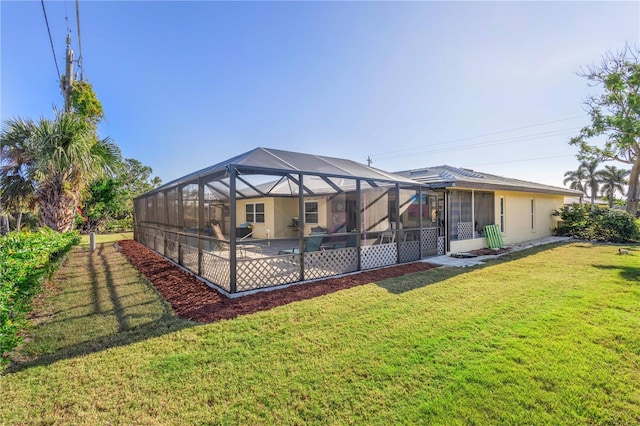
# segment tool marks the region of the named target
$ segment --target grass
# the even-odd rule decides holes
[[[113,243],[120,240],[127,239],[133,239],[133,232],[120,232],[122,233],[102,234],[95,234],[95,241],[96,245],[106,243]],[[81,236],[81,246],[89,246],[90,242],[90,237],[87,233]]]
[[[58,424],[384,424],[396,423],[445,424],[527,423],[535,424],[638,424],[640,413],[640,249],[632,247],[631,255],[618,255],[617,246],[579,243],[538,248],[505,256],[485,266],[468,269],[441,268],[358,287],[236,319],[199,326],[173,318],[157,295],[109,246],[91,256],[83,250],[75,251],[59,275],[60,290],[44,301],[41,308],[52,315],[34,327],[35,338],[22,350],[35,359],[1,377],[0,422]]]

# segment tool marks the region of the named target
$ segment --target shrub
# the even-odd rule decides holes
[[[103,226],[98,228],[99,231],[107,233],[114,232],[127,232],[133,230],[133,218],[125,218],[123,219],[113,219],[105,222]]]
[[[18,333],[26,324],[26,314],[31,308],[32,299],[40,291],[43,280],[56,269],[60,261],[68,252],[72,246],[80,242],[79,236],[75,233],[59,234],[49,229],[43,229],[34,233],[12,233],[0,238],[0,293],[0,363],[7,363],[6,354],[20,344],[21,338]]]
[[[637,222],[634,217],[625,211],[609,209],[599,209],[594,212],[595,216],[595,223],[596,233],[602,237],[602,241],[620,242],[637,241],[640,239],[640,230]]]
[[[561,221],[555,231],[557,235],[570,236],[578,238],[584,238],[583,235],[590,226],[591,225],[590,210],[588,206],[583,204],[573,203],[573,204],[565,206],[558,210],[554,211],[553,216],[560,216]]]
[[[640,240],[640,224],[631,215],[626,212],[618,210],[606,208],[597,208],[592,212],[590,206],[574,203],[555,211],[553,215],[560,216],[562,222],[555,231],[556,235],[571,236],[580,239],[595,241],[618,242],[634,242]]]

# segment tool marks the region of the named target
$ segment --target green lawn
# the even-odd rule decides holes
[[[456,424],[640,424],[640,247],[632,247],[631,255],[618,255],[618,246],[575,243],[531,249],[499,258],[486,266],[467,269],[442,268],[370,284],[251,315],[202,326],[173,318],[157,295],[108,244],[92,255],[84,248],[76,249],[58,276],[60,290],[41,303],[39,322],[33,330],[35,338],[23,348],[24,363],[0,378],[0,423],[75,424]]]
[[[112,243],[120,240],[127,239],[133,239],[133,232],[121,232],[123,233],[101,234],[95,234],[95,244],[108,243]],[[90,242],[90,237],[87,233],[81,236],[81,245],[89,246]]]

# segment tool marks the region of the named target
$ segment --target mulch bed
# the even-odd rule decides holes
[[[410,263],[362,272],[342,277],[336,277],[271,291],[267,291],[230,299],[208,286],[191,274],[178,267],[144,246],[133,240],[123,240],[118,242],[120,250],[139,271],[147,277],[168,302],[177,316],[197,322],[211,322],[223,319],[230,319],[240,315],[266,310],[293,302],[304,300],[360,285],[434,268],[439,265],[420,262]]]

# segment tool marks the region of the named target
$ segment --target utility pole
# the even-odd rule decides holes
[[[71,112],[71,94],[73,79],[73,67],[74,53],[71,47],[71,38],[69,32],[66,39],[66,54],[65,73],[61,86],[64,98],[65,112]]]
[[[371,166],[372,162],[373,162],[371,158],[370,157],[369,155],[367,158],[367,165],[370,166]]]

